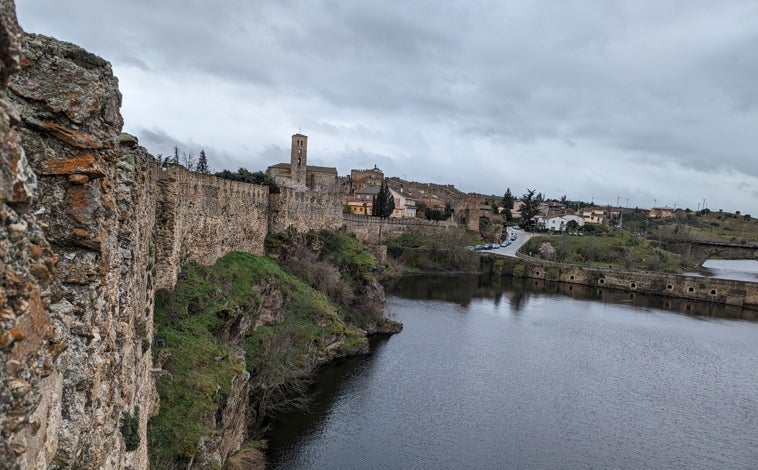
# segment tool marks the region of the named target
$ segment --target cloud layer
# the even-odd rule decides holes
[[[758,53],[758,4],[750,1],[580,1],[550,2],[477,0],[438,2],[419,0],[404,2],[266,0],[214,2],[168,0],[120,2],[39,0],[18,3],[18,16],[23,29],[76,43],[112,61],[124,95],[125,130],[137,134],[152,152],[170,154],[174,144],[196,153],[204,147],[215,167],[260,169],[288,158],[289,135],[299,131],[310,136],[309,156],[313,164],[336,166],[340,174],[377,165],[389,175],[455,185],[467,191],[502,194],[508,186],[517,194],[534,187],[551,197],[561,196],[644,207],[654,204],[694,208],[705,199],[709,208],[758,213]]]

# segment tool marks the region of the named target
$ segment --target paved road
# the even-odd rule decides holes
[[[517,239],[508,246],[489,250],[481,250],[484,252],[488,252],[500,255],[508,256],[512,257],[516,257],[516,251],[530,239],[534,234],[526,232],[520,231],[519,230]]]

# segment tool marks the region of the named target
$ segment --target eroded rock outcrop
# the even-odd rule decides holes
[[[18,45],[20,70],[10,79],[9,92],[18,116],[20,137],[30,168],[37,174],[36,192],[24,202],[42,230],[25,221],[7,224],[9,237],[27,237],[29,259],[50,267],[57,261],[55,277],[30,264],[29,270],[41,287],[56,286],[51,279],[60,279],[60,295],[41,293],[42,314],[21,316],[30,319],[39,338],[27,335],[10,353],[27,349],[24,358],[34,356],[37,343],[47,342],[48,356],[39,386],[29,386],[41,395],[34,416],[26,427],[13,433],[19,465],[37,468],[147,468],[145,437],[146,422],[152,410],[155,395],[150,373],[150,343],[153,295],[150,262],[155,213],[152,200],[140,190],[150,186],[139,180],[152,178],[149,168],[140,168],[139,147],[119,144],[121,126],[119,85],[107,62],[74,45],[37,35],[23,35]],[[123,421],[136,423],[137,436],[124,440]],[[19,301],[15,299],[14,314],[19,317]],[[23,185],[16,183],[14,193],[21,191]],[[20,382],[16,389],[23,390],[27,387]],[[46,238],[49,247],[38,241]],[[15,253],[13,260],[25,258]],[[46,274],[51,280],[38,279]]]
[[[60,380],[54,366],[57,356],[67,347],[53,325],[48,312],[51,301],[57,297],[55,275],[56,258],[45,238],[42,227],[31,210],[31,203],[35,195],[36,179],[27,160],[16,128],[19,122],[18,114],[8,98],[6,87],[9,77],[18,70],[21,33],[16,21],[13,1],[1,0],[0,5],[0,277],[0,405],[0,468],[42,468],[46,462],[37,458],[47,446],[54,444],[56,432],[60,422],[49,418],[50,414],[56,415],[57,402],[51,392]]]

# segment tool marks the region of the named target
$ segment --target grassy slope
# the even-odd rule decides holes
[[[244,253],[231,253],[217,261],[214,266],[187,266],[173,293],[161,292],[157,296],[155,312],[156,338],[165,339],[165,347],[153,346],[157,364],[163,362],[166,373],[158,379],[157,386],[161,401],[160,413],[150,420],[148,435],[153,464],[158,468],[194,455],[198,440],[212,431],[207,424],[228,393],[232,377],[246,369],[258,377],[259,386],[264,378],[266,388],[274,388],[302,373],[314,354],[324,354],[323,348],[337,337],[345,338],[346,347],[366,341],[362,331],[348,327],[337,315],[338,308],[300,280],[282,271],[273,260]],[[281,324],[261,327],[246,333],[240,344],[224,344],[219,338],[228,327],[227,320],[242,315],[256,315],[263,300],[255,285],[277,286],[285,299],[280,309],[284,319]]]
[[[721,212],[712,212],[705,214],[693,212],[687,213],[680,211],[674,218],[660,221],[657,232],[662,236],[666,235],[687,238],[721,241],[731,243],[741,243],[743,239],[748,243],[758,243],[758,219],[747,216]]]
[[[659,247],[659,243],[640,237],[635,237],[626,232],[617,232],[611,236],[604,236],[600,237],[590,236],[577,237],[561,235],[534,237],[520,250],[525,253],[531,252],[534,257],[544,257],[553,261],[637,270],[653,270],[669,272],[680,272],[687,267],[681,265],[681,256],[664,250]],[[543,243],[549,243],[556,250],[553,258],[543,256],[541,248]]]

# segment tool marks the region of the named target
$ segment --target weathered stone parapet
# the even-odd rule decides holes
[[[45,237],[43,228],[29,207],[36,190],[36,178],[26,158],[17,129],[19,121],[17,110],[8,98],[6,87],[8,78],[18,70],[21,31],[17,24],[13,1],[0,0],[0,469],[43,468],[47,465],[47,434],[57,435],[60,424],[56,408],[59,404],[61,377],[55,366],[57,358],[68,347],[50,319],[50,305],[59,299],[56,265],[57,259]]]
[[[29,207],[44,228],[44,235],[58,260],[56,277],[61,281],[62,297],[49,304],[45,315],[38,318],[50,326],[39,325],[39,331],[49,331],[50,339],[60,338],[59,356],[40,385],[40,400],[34,415],[37,424],[26,428],[28,432],[15,434],[28,442],[20,459],[37,469],[51,465],[66,468],[143,468],[147,467],[146,438],[135,448],[127,449],[120,429],[123,413],[141,409],[141,437],[153,405],[154,391],[149,372],[151,360],[149,346],[152,318],[152,297],[143,267],[147,262],[154,223],[148,215],[152,201],[134,191],[134,182],[150,173],[130,168],[128,155],[123,162],[118,137],[123,123],[119,111],[121,96],[109,63],[73,45],[42,36],[27,35],[21,43],[20,71],[10,82],[11,96],[18,111],[23,147],[39,182]]]

